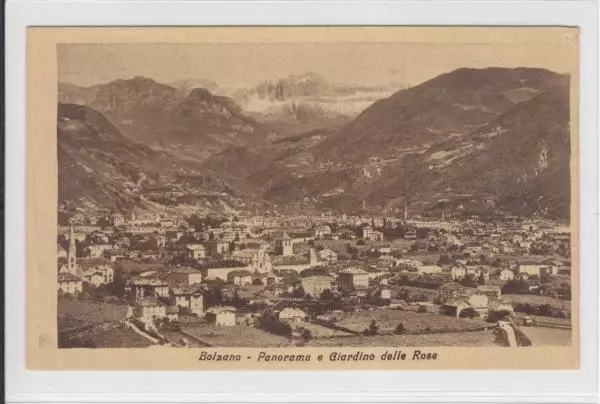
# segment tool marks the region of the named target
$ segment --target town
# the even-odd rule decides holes
[[[58,342],[60,347],[138,347],[159,346],[182,347],[241,346],[402,346],[568,345],[571,335],[571,241],[569,228],[548,220],[511,217],[492,219],[441,213],[440,217],[411,216],[405,203],[403,211],[392,217],[357,215],[329,212],[316,215],[280,215],[270,212],[235,216],[179,216],[162,212],[113,211],[96,217],[74,214],[58,227]],[[508,322],[520,331],[512,340],[497,324]]]

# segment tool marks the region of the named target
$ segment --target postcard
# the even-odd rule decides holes
[[[579,363],[578,316],[578,29],[565,27],[452,27],[30,27],[27,36],[27,150],[26,353],[28,369],[69,370],[293,370],[577,369]]]

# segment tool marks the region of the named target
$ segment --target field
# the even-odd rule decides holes
[[[490,346],[495,345],[495,336],[491,330],[486,331],[481,331],[450,333],[427,334],[413,335],[389,335],[338,337],[331,338],[313,339],[308,342],[307,346],[337,347],[335,346],[361,347],[405,347],[409,346],[413,347],[424,346],[422,347],[443,346]]]
[[[76,324],[77,322],[86,323],[119,322],[125,319],[127,311],[127,306],[123,305],[108,303],[102,303],[84,300],[77,300],[59,299],[58,304],[58,313],[59,323],[68,324]]]
[[[298,322],[293,324],[296,326],[301,327],[310,331],[313,338],[324,338],[344,336],[348,336],[353,335],[343,331],[337,330],[323,326],[318,324],[305,322]]]
[[[541,325],[559,328],[568,328],[572,326],[571,319],[551,317],[545,316],[533,315],[529,315],[522,313],[515,313],[516,318],[521,319],[527,316],[533,320],[534,325]]]
[[[417,333],[426,331],[437,332],[445,332],[475,330],[489,325],[479,320],[458,319],[451,316],[447,316],[435,313],[417,313],[413,311],[393,310],[376,310],[372,311],[364,311],[353,313],[348,313],[335,324],[354,331],[361,332],[369,326],[372,320],[376,321],[380,332],[393,331],[401,322],[408,333]]]
[[[64,334],[59,337],[59,347],[66,347],[113,348],[126,348],[147,347],[153,344],[151,342],[131,330],[120,324],[110,323],[105,323],[101,324],[94,324],[92,328],[81,331]]]
[[[563,300],[547,296],[529,295],[516,295],[508,294],[506,295],[502,295],[503,299],[504,299],[513,304],[519,303],[523,304],[527,303],[533,306],[538,306],[548,304],[555,308],[565,310],[571,310],[571,301]]]
[[[521,327],[521,329],[532,341],[533,346],[566,346],[570,345],[572,335],[571,330],[554,328],[540,327]]]
[[[192,327],[183,327],[182,331],[209,344],[214,346],[237,347],[269,347],[290,346],[290,342],[288,338],[269,333],[253,327],[239,325],[228,327],[215,327],[208,325],[199,325]]]

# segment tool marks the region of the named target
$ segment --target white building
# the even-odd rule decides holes
[[[207,319],[216,326],[236,326],[236,308],[229,306],[215,306],[206,310]]]

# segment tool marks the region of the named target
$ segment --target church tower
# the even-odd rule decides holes
[[[74,233],[74,228],[72,224],[70,227],[69,246],[67,256],[67,269],[70,274],[76,275],[76,266],[77,268],[76,261],[76,245]]]
[[[404,203],[403,214],[403,221],[406,222],[407,222],[408,216],[408,211],[407,202],[405,199]]]
[[[284,230],[282,237],[276,241],[276,252],[280,255],[286,256],[290,256],[294,255],[293,250],[293,240]]]

